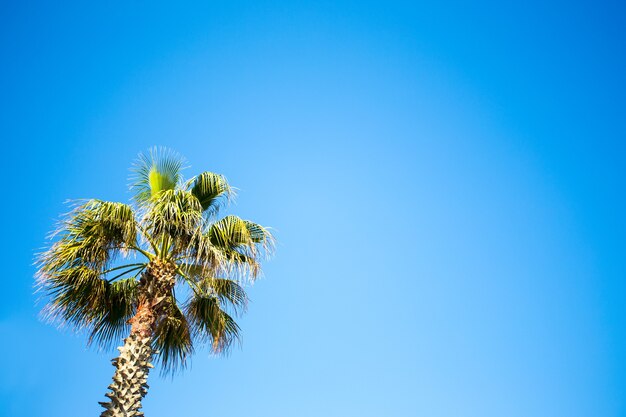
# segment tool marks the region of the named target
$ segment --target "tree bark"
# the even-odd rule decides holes
[[[110,401],[99,403],[105,408],[100,417],[140,417],[144,415],[140,410],[142,406],[141,402],[148,390],[147,380],[149,371],[153,366],[150,362],[153,354],[152,342],[156,325],[164,313],[164,303],[170,294],[175,281],[175,265],[154,259],[150,262],[142,276],[138,288],[138,303],[136,313],[133,318],[129,320],[131,327],[130,335],[124,340],[124,345],[118,348],[120,355],[111,361],[116,369],[113,377],[113,381],[109,386],[110,391],[106,395]]]

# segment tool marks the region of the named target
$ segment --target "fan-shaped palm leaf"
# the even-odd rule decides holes
[[[140,154],[133,170],[135,174],[132,181],[131,187],[135,192],[134,200],[140,204],[145,204],[162,191],[167,190],[172,190],[181,182],[181,171],[183,168],[184,160],[181,156],[174,152],[165,148],[151,148],[148,154]]]
[[[234,191],[227,181],[225,176],[209,172],[204,172],[192,180],[191,185],[191,192],[201,203],[203,211],[205,211],[210,215],[216,214],[223,203],[229,201],[234,194]]]
[[[211,275],[212,271],[208,270],[202,266],[194,264],[186,264],[184,263],[179,266],[179,273],[189,283],[193,290],[197,292],[216,295],[224,306],[230,307],[237,314],[243,313],[247,309],[248,299],[247,295],[243,287],[235,280],[224,278],[216,278]]]
[[[129,277],[111,283],[107,282],[105,296],[98,304],[96,308],[98,317],[93,326],[90,336],[90,342],[95,341],[99,346],[108,347],[113,343],[118,342],[129,329],[128,321],[135,313],[137,301],[137,281],[134,277]]]
[[[88,265],[96,269],[102,270],[116,253],[128,250],[136,245],[137,227],[133,211],[130,207],[124,204],[95,200],[90,200],[78,206],[63,219],[54,235],[60,239],[46,252],[40,255],[41,272],[45,273],[59,270],[76,265]]]
[[[259,259],[263,252],[268,253],[272,251],[273,247],[273,238],[267,229],[255,223],[240,218],[236,216],[230,215],[212,224],[209,228],[208,234],[211,244],[220,250],[227,260],[231,267],[231,271],[236,271],[245,277],[256,278],[260,269]]]
[[[210,341],[212,350],[216,353],[227,353],[229,349],[235,341],[239,340],[239,335],[240,329],[232,317],[225,312],[221,307],[219,298],[209,290],[207,289],[200,292],[195,292],[187,304],[185,312],[192,329],[195,338],[201,341]]]
[[[193,345],[190,330],[185,316],[178,306],[175,297],[171,295],[165,308],[165,315],[157,324],[153,343],[155,348],[158,353],[158,357],[162,365],[162,370],[164,373],[173,372],[185,366],[187,357],[193,352]]]
[[[202,214],[202,209],[198,200],[188,191],[180,189],[173,190],[165,190],[153,199],[152,203],[146,212],[143,222],[146,226],[146,230],[154,237],[161,238],[164,236],[174,239],[182,238],[182,244],[185,245],[192,235],[196,234],[201,227],[203,221]]]

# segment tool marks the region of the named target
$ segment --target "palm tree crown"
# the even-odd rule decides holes
[[[260,274],[260,259],[273,248],[273,239],[267,228],[233,215],[217,218],[219,211],[233,196],[233,191],[223,175],[204,172],[187,181],[181,178],[182,158],[165,149],[153,149],[147,154],[141,155],[136,165],[133,185],[134,196],[132,205],[93,199],[79,203],[61,220],[50,248],[39,256],[38,287],[48,296],[49,301],[44,311],[48,318],[89,332],[89,341],[106,348],[128,333],[142,303],[142,290],[146,293],[150,274],[156,275],[155,268],[163,266],[173,280],[151,299],[148,307],[153,307],[153,319],[149,324],[151,348],[161,362],[163,370],[170,371],[184,366],[196,343],[208,342],[213,352],[224,353],[239,337],[240,329],[233,317],[244,311],[248,300],[243,284],[254,280]]]

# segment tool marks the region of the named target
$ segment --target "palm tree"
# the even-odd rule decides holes
[[[105,409],[100,416],[143,416],[140,404],[148,389],[147,379],[153,357],[159,360],[165,373],[184,367],[196,343],[208,342],[213,352],[224,353],[240,337],[240,329],[233,317],[245,310],[248,300],[243,284],[254,280],[260,274],[260,259],[272,249],[273,239],[267,228],[232,215],[217,219],[218,210],[233,197],[233,190],[222,175],[205,172],[185,182],[181,178],[182,158],[167,149],[154,149],[140,157],[135,166],[133,205],[95,200],[81,201],[61,221],[48,250],[39,255],[37,285],[49,299],[43,311],[45,318],[89,332],[89,342],[106,348],[128,334],[113,363],[115,370],[107,401],[100,403]]]

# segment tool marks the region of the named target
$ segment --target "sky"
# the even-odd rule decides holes
[[[206,170],[224,174],[238,190],[238,199],[226,211],[271,227],[278,241],[275,257],[264,264],[264,276],[248,289],[252,301],[241,323],[244,343],[225,358],[211,356],[207,349],[198,349],[188,370],[169,378],[152,372],[143,409],[147,416],[291,417],[468,416],[606,416],[626,416],[626,195],[626,9],[617,1],[434,2],[361,1],[43,2],[0,2],[0,129],[4,143],[0,167],[6,185],[1,211],[4,263],[0,323],[2,370],[0,374],[0,416],[97,416],[113,371],[109,361],[116,353],[86,347],[86,336],[47,325],[37,317],[41,305],[33,291],[34,259],[70,199],[91,198],[128,202],[129,168],[139,153],[155,145],[170,147],[188,158],[187,178]]]

